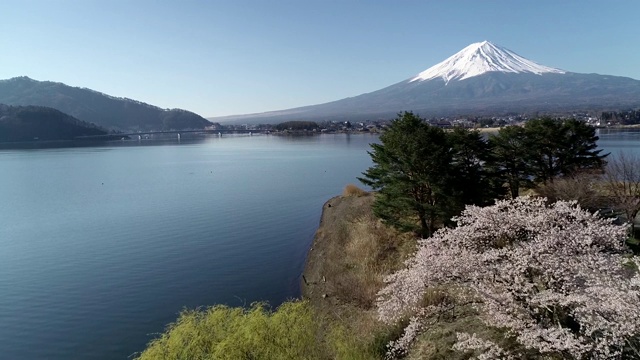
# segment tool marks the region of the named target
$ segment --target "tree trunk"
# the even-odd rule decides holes
[[[635,225],[633,221],[631,223],[631,235],[632,239],[636,239],[635,232]]]
[[[519,193],[519,183],[517,182],[510,182],[509,186],[512,198],[513,199],[517,198]]]
[[[422,238],[426,238],[430,237],[430,228],[427,223],[426,218],[424,215],[421,215],[420,217],[421,233],[422,234],[420,234]]]

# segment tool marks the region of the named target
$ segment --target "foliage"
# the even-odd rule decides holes
[[[424,120],[410,112],[405,112],[397,118],[380,138],[382,144],[373,144],[370,154],[375,165],[367,170],[359,180],[375,189],[379,190],[374,207],[374,213],[387,223],[403,231],[417,231],[425,237],[434,232],[437,225],[445,222],[453,215],[461,211],[465,204],[487,204],[498,194],[493,192],[489,176],[484,166],[489,157],[489,146],[479,132],[457,127],[451,133],[427,124]]]
[[[202,311],[187,310],[182,312],[176,322],[169,325],[165,333],[150,342],[147,348],[137,359],[231,359],[320,359],[322,354],[316,339],[318,328],[312,310],[307,302],[289,302],[282,305],[274,312],[269,311],[264,304],[254,304],[250,309],[234,308],[218,305]]]
[[[640,279],[637,269],[640,258],[629,255],[624,243],[627,230],[580,208],[574,203],[561,201],[549,206],[544,198],[519,198],[509,201],[498,201],[496,205],[483,208],[470,205],[456,220],[458,227],[439,230],[433,237],[422,241],[414,257],[407,262],[407,267],[386,278],[387,285],[379,294],[379,315],[381,320],[390,323],[411,315],[411,322],[405,329],[405,338],[393,344],[389,354],[405,351],[420,332],[425,316],[443,310],[433,306],[421,306],[427,289],[443,285],[459,291],[459,297],[474,302],[486,326],[506,330],[506,339],[486,339],[470,333],[459,333],[455,349],[477,355],[479,359],[532,357],[589,358],[640,357],[636,346],[640,330]],[[520,346],[504,346],[505,341],[514,342]]]
[[[401,113],[380,138],[382,144],[372,144],[371,157],[375,165],[366,171],[360,181],[379,191],[374,206],[374,213],[387,223],[403,231],[418,231],[424,238],[433,233],[438,225],[446,224],[450,217],[459,213],[467,204],[486,205],[496,198],[502,197],[504,183],[513,199],[517,197],[521,188],[532,187],[534,183],[552,183],[557,177],[570,176],[588,169],[602,169],[605,155],[600,155],[601,150],[597,150],[595,130],[584,123],[576,120],[557,120],[546,118],[530,120],[523,127],[511,126],[501,129],[498,134],[486,140],[479,132],[457,127],[448,132],[429,125],[422,119],[410,112]]]
[[[269,311],[263,303],[254,304],[250,309],[234,308],[219,305],[202,310],[187,310],[182,312],[176,322],[168,326],[166,331],[148,344],[147,348],[139,355],[138,360],[153,359],[182,359],[186,360],[197,359],[270,359],[322,359],[367,360],[380,358],[375,345],[359,336],[341,322],[329,321],[318,313],[307,301],[284,302],[276,311]],[[374,334],[377,340],[379,335],[385,336],[386,328],[382,327],[381,331]]]
[[[452,192],[459,195],[457,212],[461,211],[465,204],[486,205],[492,202],[500,193],[493,180],[494,176],[491,172],[490,167],[485,166],[490,159],[490,150],[489,145],[482,135],[477,131],[471,131],[465,128],[459,127],[455,127],[451,132],[447,132],[446,136],[452,151],[452,157],[449,171],[451,172],[450,185]]]
[[[590,169],[601,169],[606,155],[599,155],[603,150],[595,150],[597,147],[596,142],[598,138],[595,134],[595,129],[578,120],[572,119],[562,121],[549,118],[542,118],[527,121],[523,127],[528,140],[528,157],[531,173],[535,181],[544,183],[553,182],[554,178],[564,175],[570,175],[579,170]]]
[[[378,191],[373,207],[374,213],[386,223],[404,231],[418,231],[424,236],[429,236],[435,229],[438,222],[450,217],[454,205],[449,185],[450,167],[452,160],[452,153],[446,135],[442,129],[428,125],[424,120],[410,112],[405,112],[398,117],[380,137],[381,144],[371,144],[373,150],[369,153],[375,165],[363,173],[364,177],[358,180]]]
[[[489,143],[491,150],[491,159],[489,163],[491,170],[498,179],[502,179],[507,185],[511,198],[517,197],[521,188],[531,186],[530,171],[530,167],[526,155],[530,146],[528,138],[523,127],[515,126],[510,126],[499,129],[498,134],[489,138]]]
[[[580,121],[573,119],[563,120],[548,118],[540,118],[527,121],[523,127],[513,126],[502,128],[497,135],[490,137],[489,142],[491,149],[491,158],[488,164],[492,171],[506,183],[512,198],[518,197],[520,188],[532,187],[534,183],[552,183],[556,178],[573,175],[586,170],[598,170],[603,168],[605,155],[600,155],[602,150],[597,150],[595,129]]]

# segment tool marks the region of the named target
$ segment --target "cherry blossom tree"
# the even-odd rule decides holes
[[[519,344],[516,348],[505,349],[492,339],[483,339],[474,334],[459,333],[454,349],[473,352],[481,359],[504,358],[521,358],[532,352],[543,357],[578,359],[640,358],[640,351],[637,347],[640,331],[640,258],[630,254],[625,244],[626,229],[579,208],[576,202],[560,201],[548,206],[544,198],[521,198],[508,201],[498,201],[494,206],[484,207],[469,206],[455,219],[458,227],[441,229],[428,239],[423,239],[414,257],[409,260],[405,269],[391,275],[386,279],[387,285],[379,292],[378,309],[380,319],[390,324],[410,315],[410,320],[403,337],[390,344],[388,358],[403,353],[423,328],[425,319],[438,310],[435,306],[422,307],[424,295],[429,288],[446,286],[473,300],[482,320],[487,326],[505,330],[505,336]]]

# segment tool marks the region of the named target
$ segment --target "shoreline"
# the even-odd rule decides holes
[[[414,251],[418,241],[412,234],[402,233],[383,224],[373,213],[372,205],[375,197],[374,193],[364,192],[360,194],[345,194],[333,197],[324,204],[319,225],[307,254],[303,271],[300,277],[300,288],[301,298],[308,301],[321,313],[340,322],[349,319],[366,322],[376,322],[376,304],[378,291],[384,286],[384,278],[403,267],[405,261]]]
[[[322,257],[326,256],[327,248],[333,242],[324,235],[324,230],[327,225],[331,226],[335,226],[335,218],[330,218],[330,214],[341,202],[342,196],[338,195],[331,198],[323,204],[320,219],[310,247],[306,255],[302,274],[300,280],[300,293],[302,299],[308,299],[314,302],[321,298],[323,294],[326,294],[326,275],[324,283],[322,281],[322,274],[323,270]]]

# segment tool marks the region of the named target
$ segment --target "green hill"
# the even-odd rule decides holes
[[[27,77],[17,77],[6,80],[0,80],[0,103],[11,105],[33,105],[50,107],[61,111],[83,121],[90,122],[106,128],[124,131],[202,129],[213,124],[197,114],[182,109],[164,109],[131,99],[114,97],[89,89],[69,86],[62,83],[34,80]]]
[[[93,124],[82,121],[55,109],[37,106],[11,106],[0,104],[0,142],[15,142],[41,140],[41,141],[60,140],[72,140],[76,137],[81,136],[102,135],[107,134],[107,131]]]

